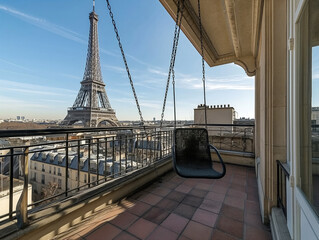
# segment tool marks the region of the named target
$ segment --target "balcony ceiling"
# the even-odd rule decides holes
[[[243,67],[248,76],[254,76],[256,72],[256,59],[259,43],[259,37],[262,12],[262,0],[201,0],[201,14],[203,30],[204,58],[210,67],[230,63],[235,63]],[[182,30],[197,50],[200,52],[200,39],[197,0],[184,0],[185,4],[182,25]],[[177,6],[178,0],[159,0],[173,19],[176,19]]]

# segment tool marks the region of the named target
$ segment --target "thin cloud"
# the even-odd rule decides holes
[[[151,65],[133,56],[129,54],[126,54],[126,56],[130,58],[136,62],[142,65],[148,66],[149,67],[153,67]]]
[[[0,57],[0,61],[12,66],[13,66],[17,68],[21,68],[19,69],[25,70],[29,72],[33,71],[31,70],[30,69],[15,63],[8,61],[4,59],[1,59]]]
[[[0,79],[0,85],[6,87],[1,87],[0,91],[1,90],[5,90],[4,89],[12,91],[28,93],[46,95],[67,95],[74,94],[78,93],[76,91],[62,88],[55,88],[47,86],[43,86],[34,84],[24,83]]]
[[[86,43],[86,41],[82,39],[80,35],[77,33],[64,27],[57,25],[43,19],[35,17],[19,11],[12,8],[7,7],[3,5],[0,5],[0,10],[2,10],[14,16],[19,18],[24,21],[40,28],[60,36],[67,39],[84,44]]]
[[[164,72],[163,71],[151,68],[148,68],[148,71],[153,74],[157,74],[158,75],[167,77],[168,73]]]
[[[79,80],[83,79],[82,78],[76,75],[62,73],[61,76],[73,79]]]
[[[105,49],[101,48],[100,47],[99,51],[105,54],[116,57],[121,57],[119,55]]]
[[[253,86],[251,81],[248,81],[253,78],[245,77],[235,76],[231,76],[227,78],[207,78],[206,81],[206,90],[210,91],[211,90],[254,90],[254,86]],[[178,77],[176,81],[177,81],[178,88],[191,89],[202,89],[203,87],[202,80],[201,78],[184,75],[184,78],[180,78]]]
[[[103,64],[103,66],[107,68],[116,72],[125,73],[126,73],[126,69],[122,67],[115,66],[106,64]]]
[[[36,103],[28,102],[11,98],[1,96],[0,99],[0,106],[4,107],[17,108],[25,108],[29,107],[34,108],[47,108],[47,105]]]

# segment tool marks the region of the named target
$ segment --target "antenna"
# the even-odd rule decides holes
[[[95,10],[95,0],[93,0],[93,13]]]

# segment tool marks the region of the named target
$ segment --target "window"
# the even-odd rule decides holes
[[[37,167],[37,164],[35,162],[34,164],[34,168],[36,171]]]
[[[50,165],[49,168],[49,173],[51,174],[52,167]]]
[[[34,172],[33,180],[36,181],[36,172]]]
[[[45,184],[45,176],[46,175],[42,174],[41,183],[44,184]]]
[[[62,185],[62,180],[60,179],[58,179],[58,188],[61,189]]]
[[[56,175],[56,167],[54,167],[54,175]]]
[[[87,183],[87,175],[85,173],[84,178],[84,183]]]
[[[299,33],[300,34],[299,38],[298,61],[297,65],[299,68],[297,80],[297,88],[299,92],[299,116],[300,154],[299,158],[300,180],[300,186],[306,197],[317,214],[319,216],[319,129],[319,27],[319,0],[310,0],[306,5],[298,23]]]
[[[58,176],[61,176],[61,168],[58,168]]]
[[[42,166],[42,172],[45,172],[45,168],[43,163]]]

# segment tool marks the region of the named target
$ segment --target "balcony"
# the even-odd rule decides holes
[[[8,158],[14,162],[21,158],[23,173],[20,177],[26,186],[30,180],[25,177],[30,169],[25,168],[41,154],[41,161],[46,164],[54,164],[62,168],[62,173],[73,172],[73,174],[64,174],[59,184],[59,191],[42,199],[35,199],[31,202],[26,200],[28,197],[22,194],[20,205],[16,211],[10,198],[7,214],[0,216],[1,237],[7,236],[14,237],[20,235],[20,228],[25,228],[23,238],[36,237],[55,238],[84,237],[98,240],[98,236],[115,236],[125,238],[129,235],[132,239],[158,236],[162,239],[184,237],[195,239],[198,231],[203,231],[204,236],[220,239],[224,236],[246,239],[270,239],[270,230],[261,223],[254,167],[227,164],[227,175],[222,180],[192,179],[184,179],[177,176],[172,170],[171,158],[172,128],[161,129],[153,127],[144,129],[138,128],[69,129],[18,132],[10,131],[1,131],[1,137],[11,137],[58,134],[65,136],[65,140],[55,140],[18,147],[25,149],[21,152],[12,147],[9,154],[0,158]],[[75,176],[81,180],[88,174],[88,182],[74,181],[67,176]],[[43,156],[48,154],[54,155],[54,160],[49,162],[43,162]],[[220,141],[230,134],[229,129],[223,138],[212,135],[211,142],[216,138]],[[242,134],[235,133],[237,138]],[[64,232],[68,229],[68,237]],[[221,142],[220,146],[228,145]],[[62,217],[68,213],[68,218]],[[232,143],[239,141],[228,141]]]
[[[103,209],[89,217],[86,221],[70,228],[67,233],[59,234],[56,239],[140,239],[199,239],[224,239],[271,239],[270,229],[262,224],[260,216],[255,173],[253,168],[227,164],[227,175],[222,180],[192,179],[185,179],[178,176],[171,170],[147,187],[122,200],[106,209]]]

